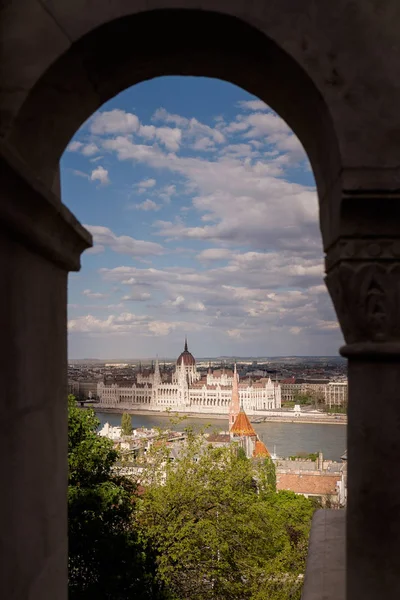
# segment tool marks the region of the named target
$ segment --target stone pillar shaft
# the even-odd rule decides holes
[[[385,235],[378,237],[355,235],[341,238],[327,253],[327,283],[347,345],[341,349],[342,355],[348,358],[349,401],[348,406],[348,491],[347,514],[347,600],[381,600],[397,600],[400,596],[400,479],[398,475],[400,460],[400,237]],[[370,222],[370,232],[375,230]],[[367,229],[365,221],[362,228]]]
[[[0,329],[1,333],[0,356],[2,390],[0,406],[0,470],[2,477],[2,491],[0,495],[0,588],[2,597],[17,600],[67,600],[67,584],[67,271],[80,269],[80,253],[92,243],[90,237],[58,199],[44,190],[15,157],[7,156],[0,147],[0,171],[2,186],[0,202],[0,270],[2,283],[0,297]]]
[[[348,453],[347,555],[347,600],[360,598],[367,600],[394,600],[400,598],[400,555],[399,551],[400,535],[400,479],[399,475],[400,453],[400,356],[392,357],[388,356],[380,360],[376,356],[366,357],[352,356],[349,360]]]

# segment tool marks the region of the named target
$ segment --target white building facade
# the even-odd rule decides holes
[[[139,410],[164,410],[168,408],[174,411],[181,412],[226,414],[228,410],[232,394],[233,372],[226,369],[210,372],[204,377],[197,371],[195,359],[188,350],[186,341],[184,350],[177,361],[176,367],[170,382],[163,382],[157,360],[153,372],[144,375],[139,373],[134,384],[126,387],[115,384],[107,385],[103,382],[97,383],[97,394],[100,404],[111,407],[121,405]],[[267,411],[281,408],[281,386],[269,378],[265,378],[253,383],[239,383],[239,396],[245,411],[250,415],[262,415]]]
[[[333,381],[328,383],[325,387],[325,404],[331,408],[333,406],[344,406],[347,404],[348,396],[348,386],[347,382],[335,382]]]

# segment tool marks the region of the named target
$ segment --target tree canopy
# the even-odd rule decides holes
[[[275,492],[275,470],[271,459],[252,461],[238,453],[236,447],[214,448],[209,443],[206,448],[201,438],[190,435],[177,460],[169,460],[169,447],[158,448],[150,459],[146,478],[146,491],[138,502],[135,519],[147,544],[156,549],[158,576],[175,599],[279,600],[300,598],[301,575],[304,571],[310,521],[315,507],[306,499],[289,492]]]
[[[132,424],[131,415],[127,413],[123,413],[121,419],[121,429],[122,435],[131,435],[133,430]]]
[[[145,600],[159,597],[160,591],[154,575],[154,560],[149,551],[145,552],[138,533],[133,526],[132,517],[135,509],[136,485],[129,479],[119,476],[112,469],[118,456],[111,441],[97,435],[99,422],[92,409],[83,410],[78,408],[74,396],[69,396],[68,441],[69,482],[68,491],[69,580],[69,599],[95,599],[123,600],[133,597]]]
[[[99,423],[92,409],[79,409],[74,398],[69,396],[69,424],[68,447],[69,473],[68,505],[69,511],[69,596],[71,600],[92,598],[121,600],[130,598],[176,600],[299,600],[307,550],[308,535],[314,504],[305,498],[290,492],[276,492],[275,466],[270,458],[248,460],[235,444],[226,447],[215,447],[201,435],[188,430],[186,441],[173,449],[164,431],[142,458],[136,459],[140,468],[140,495],[134,481],[118,474],[117,463],[118,455],[111,440],[98,436],[97,431]]]

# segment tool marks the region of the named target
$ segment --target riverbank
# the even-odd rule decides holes
[[[256,433],[269,450],[279,456],[294,456],[300,454],[307,454],[321,451],[326,459],[339,461],[347,446],[347,427],[345,423],[340,427],[333,427],[327,424],[314,422],[310,424],[292,420],[288,422],[270,421],[261,423],[252,423]],[[214,414],[207,416],[203,414],[198,417],[191,415],[184,419],[173,419],[175,412],[169,417],[165,412],[152,414],[145,410],[145,414],[139,415],[137,411],[131,411],[132,424],[134,428],[158,428],[165,429],[169,428],[176,431],[183,431],[190,426],[194,431],[203,430],[206,426],[210,432],[226,431],[228,427],[228,421],[226,415],[221,415],[216,419]],[[102,428],[106,422],[113,426],[121,426],[121,408],[117,407],[108,412],[104,412],[100,409],[95,409]]]
[[[140,410],[129,408],[104,407],[103,405],[91,405],[95,410],[104,413],[115,414],[119,414],[127,413],[132,415],[149,416],[154,416],[167,419],[179,417],[189,417],[195,419],[212,420],[227,420],[229,415],[225,414],[184,412],[145,410]],[[341,416],[337,418],[331,416],[309,415],[296,417],[289,415],[276,416],[272,415],[249,417],[251,422],[261,423],[262,422],[269,423],[273,422],[280,423],[296,423],[309,424],[332,425],[347,425],[347,418]]]

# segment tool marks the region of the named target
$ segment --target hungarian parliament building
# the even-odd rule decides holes
[[[227,413],[231,401],[234,378],[238,378],[235,365],[234,371],[228,369],[208,370],[207,374],[202,375],[197,369],[195,359],[188,349],[187,341],[183,351],[177,360],[175,369],[172,374],[162,374],[157,360],[153,369],[149,371],[139,370],[133,383],[128,386],[115,383],[108,384],[103,381],[97,384],[97,398],[100,405],[112,407],[121,406],[135,408],[139,410],[163,410],[170,409],[177,412],[210,413]],[[253,383],[249,380],[244,383],[238,382],[239,398],[246,413],[252,415],[259,415],[268,410],[280,409],[281,405],[281,385],[268,378],[264,378]]]

